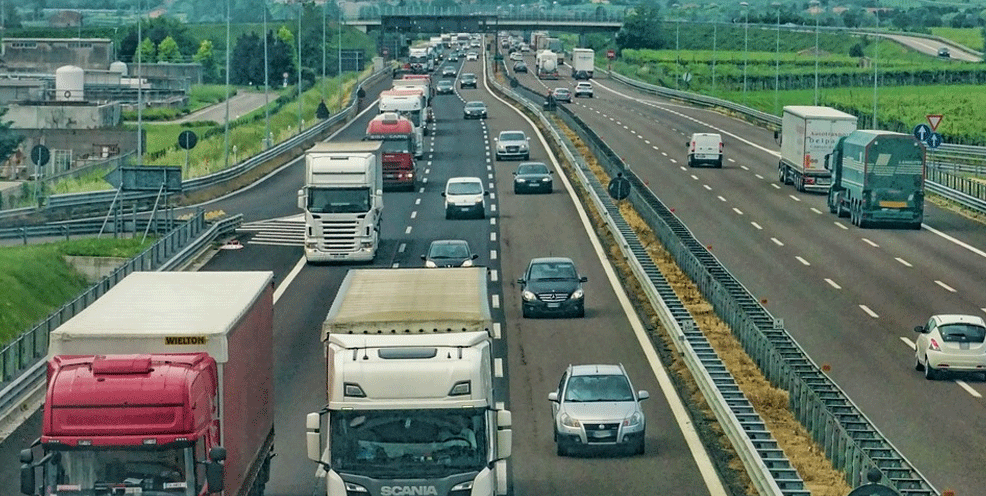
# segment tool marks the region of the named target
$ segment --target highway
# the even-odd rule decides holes
[[[831,365],[831,376],[873,422],[939,490],[952,489],[959,495],[981,494],[985,478],[979,465],[986,449],[984,432],[975,427],[983,416],[986,387],[982,376],[928,383],[914,368],[913,326],[923,324],[932,313],[986,313],[986,292],[981,275],[986,257],[986,232],[979,223],[926,203],[925,223],[922,230],[859,229],[827,212],[824,195],[800,193],[777,182],[778,147],[771,132],[711,111],[691,108],[642,93],[604,77],[594,80],[595,99],[579,99],[567,106],[592,127],[632,168],[732,273],[778,318],[817,363]],[[724,169],[689,169],[685,163],[686,141],[692,132],[720,132],[724,138]],[[566,67],[561,81],[541,81],[530,74],[517,76],[522,84],[543,93],[548,88],[574,85]]]
[[[381,247],[374,265],[381,267],[421,266],[420,256],[433,238],[465,238],[490,270],[490,289],[495,317],[500,324],[495,351],[503,366],[503,376],[497,379],[497,395],[513,411],[514,453],[511,462],[513,494],[521,496],[548,494],[612,494],[617,487],[624,494],[658,494],[721,495],[725,492],[653,350],[649,346],[643,328],[630,307],[596,237],[586,226],[585,213],[576,205],[561,172],[556,170],[555,191],[549,195],[516,196],[512,192],[512,162],[493,162],[492,139],[501,129],[522,129],[532,138],[531,159],[551,162],[532,124],[481,86],[476,90],[457,90],[457,96],[438,96],[434,107],[436,122],[422,162],[425,181],[415,193],[386,193]],[[243,235],[243,250],[217,251],[201,270],[269,270],[275,273],[275,452],[267,495],[303,496],[324,493],[324,485],[314,478],[315,466],[304,455],[304,415],[324,405],[325,367],[320,339],[320,326],[348,266],[306,266],[291,217],[297,216],[296,193],[303,181],[303,160],[293,161],[252,187],[207,204],[206,209],[244,214],[246,220],[271,231]],[[625,365],[637,389],[649,390],[652,396],[644,403],[647,420],[646,454],[634,457],[593,456],[561,458],[555,455],[547,394],[555,389],[564,368],[571,363],[621,363]],[[570,256],[588,278],[586,319],[522,319],[516,280],[532,256]],[[486,220],[445,220],[440,192],[447,178],[462,175],[483,177],[491,193]],[[40,434],[40,414],[36,414],[0,446],[0,456],[9,461],[0,468],[1,480],[17,481],[16,453]],[[489,120],[463,121],[462,100],[482,99],[489,105]],[[336,135],[334,140],[360,140],[373,107]],[[390,85],[386,80],[367,92],[369,99]],[[464,70],[481,73],[481,62],[466,62]],[[3,487],[0,495],[16,494],[14,487]]]

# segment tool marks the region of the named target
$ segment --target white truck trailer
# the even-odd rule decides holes
[[[507,494],[506,461],[512,450],[511,414],[494,399],[492,340],[493,324],[489,306],[487,271],[484,267],[464,268],[350,269],[339,289],[322,327],[327,369],[327,406],[306,418],[306,445],[308,457],[319,464],[315,475],[326,478],[327,495],[498,495]]]
[[[356,142],[325,142],[317,144],[307,151],[305,156],[306,166],[305,185],[298,193],[298,207],[304,210],[306,228],[305,232],[304,251],[308,262],[368,262],[374,259],[379,243],[379,235],[383,206],[383,194],[380,141],[360,141]]]
[[[825,168],[825,155],[831,152],[840,138],[847,136],[857,129],[857,117],[832,108],[819,106],[785,106],[783,110],[781,137],[781,156],[778,167],[778,180],[783,184],[794,184],[798,191],[808,191],[827,192],[831,183],[831,172]]]
[[[538,51],[536,55],[536,72],[539,79],[558,79],[558,61],[557,54],[549,50]]]
[[[379,96],[378,109],[380,113],[395,112],[408,118],[414,126],[415,134],[415,148],[414,152],[415,158],[423,158],[424,148],[424,136],[427,130],[426,118],[428,111],[422,88],[418,87],[411,88],[404,86],[400,87],[408,89],[394,89],[381,92]]]
[[[593,50],[588,48],[574,48],[572,51],[572,71],[574,79],[593,79],[595,55]]]

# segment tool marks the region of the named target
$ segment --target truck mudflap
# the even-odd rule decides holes
[[[249,468],[243,484],[236,496],[264,496],[265,484],[269,481],[270,475],[270,460],[276,455],[273,451],[274,433],[274,428],[272,427],[267,436],[263,444],[256,454]]]

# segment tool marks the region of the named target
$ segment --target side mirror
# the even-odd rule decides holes
[[[517,283],[522,285],[526,284],[526,279],[522,278],[518,278],[517,281]]]
[[[645,400],[649,398],[649,392],[645,390],[641,390],[639,391],[638,392],[638,400]]]
[[[471,255],[471,259],[473,260],[478,259],[478,254],[475,254],[475,253]]]
[[[319,462],[322,458],[320,426],[321,428],[321,415],[318,413],[310,413],[306,415],[306,449],[308,458],[313,461]]]
[[[922,333],[922,334],[926,332],[924,326],[915,326],[914,329],[914,331],[918,333]]]
[[[35,469],[33,465],[33,453],[31,449],[26,449],[20,451],[20,460],[22,464],[20,468],[20,490],[22,494],[28,495],[32,495],[36,494],[35,479]]]
[[[490,192],[488,191],[484,191],[484,196],[490,196]]]
[[[582,276],[579,278],[579,282],[587,282],[587,276]]]
[[[297,192],[297,204],[298,208],[304,210],[306,206],[306,199],[304,189],[299,189]]]
[[[548,400],[552,402],[557,402],[559,399],[557,390],[548,394]]]
[[[512,428],[511,430],[512,421],[511,412],[507,410],[499,410],[497,413],[497,439],[496,443],[497,453],[497,459],[505,459],[510,457],[512,450]]]
[[[776,130],[774,132],[774,139],[776,140],[780,138],[780,132]]]
[[[446,197],[446,193],[443,191],[442,193],[441,191],[441,196],[444,197]]]
[[[209,455],[210,461],[206,463],[206,476],[209,493],[220,493],[224,491],[224,466],[222,462],[226,459],[226,452],[225,448],[216,446],[210,449]]]

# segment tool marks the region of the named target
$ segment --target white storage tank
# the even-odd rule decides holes
[[[115,61],[110,64],[109,71],[118,73],[122,76],[128,76],[128,65],[121,61]]]
[[[56,70],[55,77],[55,101],[84,101],[83,95],[84,83],[84,70],[78,66],[61,66]]]

